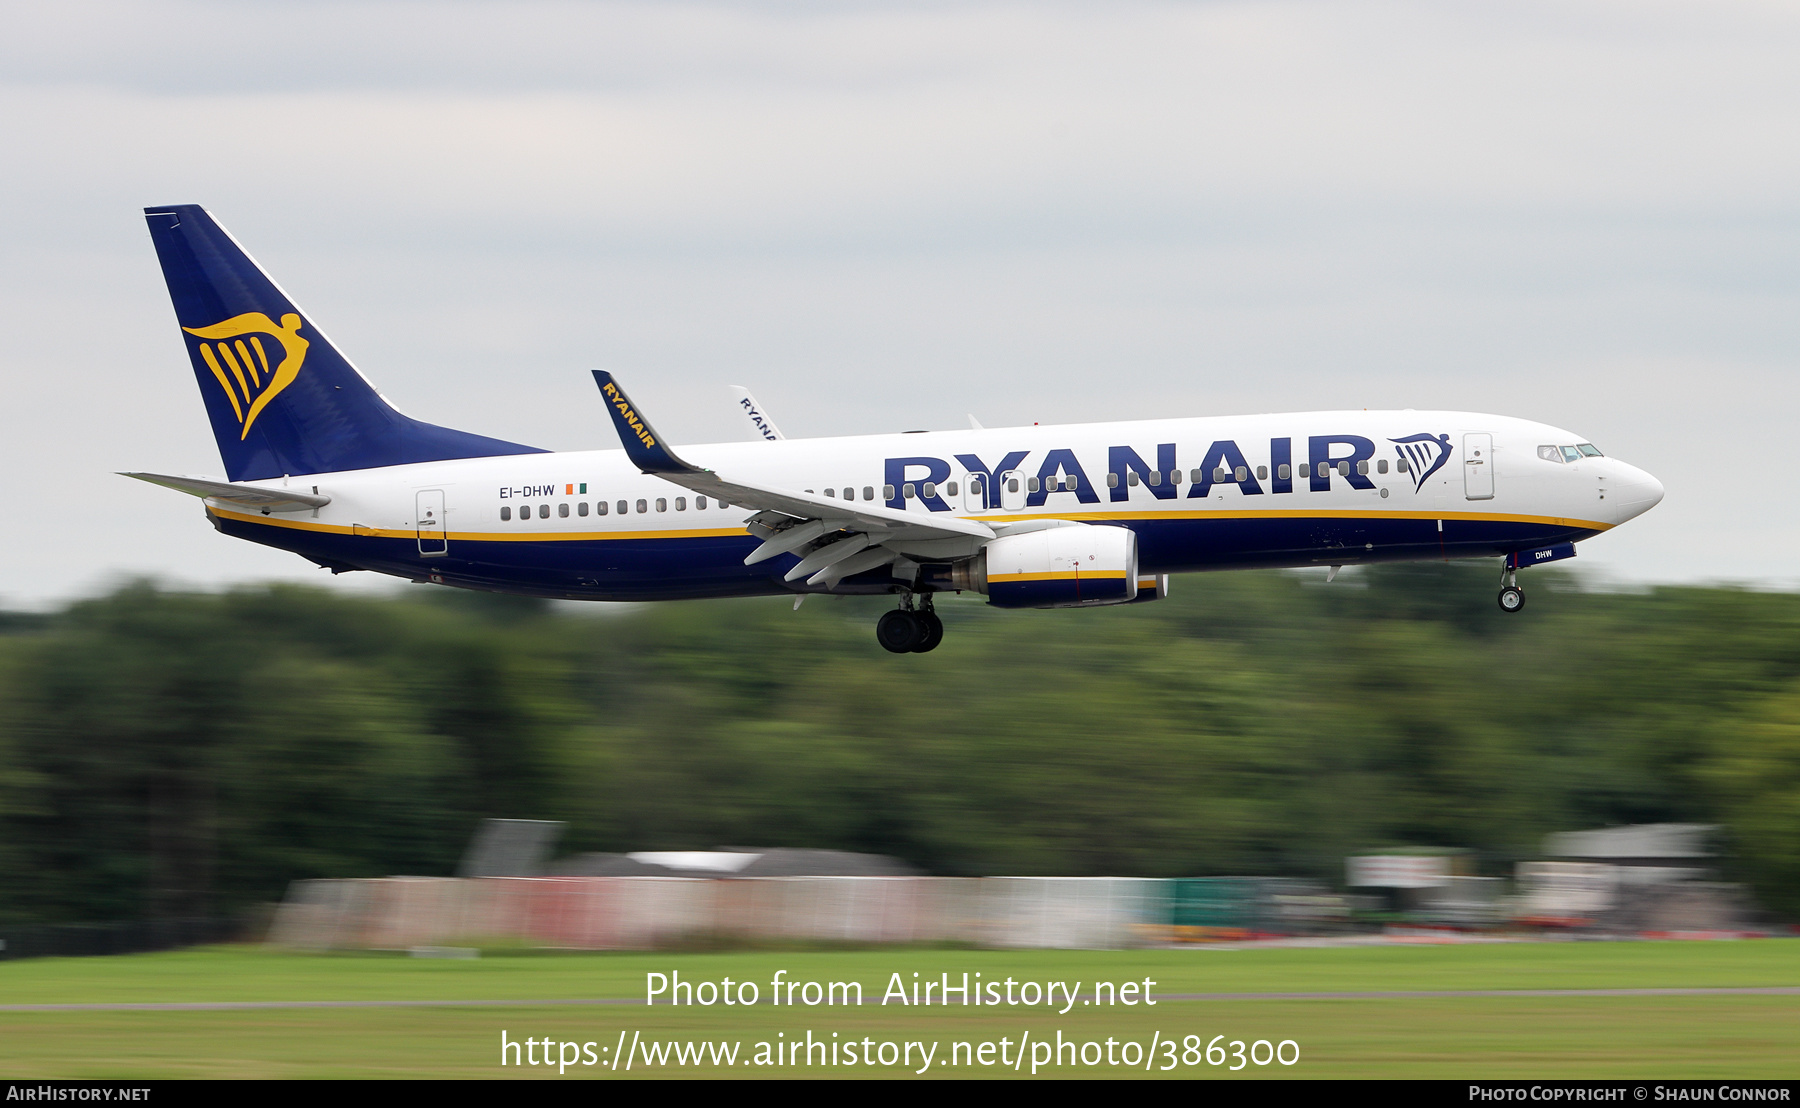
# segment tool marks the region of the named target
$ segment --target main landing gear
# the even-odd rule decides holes
[[[893,653],[926,653],[936,648],[943,639],[944,628],[940,618],[935,613],[929,593],[920,599],[918,608],[914,607],[913,594],[908,592],[900,608],[885,613],[877,623],[876,633],[880,646]]]
[[[1522,610],[1525,605],[1525,593],[1516,583],[1516,569],[1511,566],[1511,556],[1502,560],[1501,587],[1497,598],[1498,604],[1502,611],[1509,613],[1516,613]]]

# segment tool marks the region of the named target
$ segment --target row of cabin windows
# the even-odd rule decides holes
[[[616,502],[616,512],[622,515],[629,514],[635,502],[635,512],[647,515],[652,509],[652,501],[643,498],[635,501],[621,500]],[[592,515],[607,516],[612,507],[605,501],[598,501],[592,505]],[[577,502],[574,506],[574,515],[584,518],[591,513],[588,502]],[[551,507],[547,502],[536,505],[536,518],[550,519]],[[670,510],[670,501],[666,498],[654,498],[654,511],[660,513]],[[688,497],[674,497],[672,510],[685,512],[688,508]],[[561,518],[568,518],[571,514],[570,504],[565,502],[556,505],[556,515]],[[705,510],[710,506],[707,496],[695,496],[693,506],[697,510]],[[513,517],[513,508],[503,505],[500,509],[500,520],[509,522]],[[521,521],[532,518],[532,506],[518,508],[518,517]],[[718,509],[730,507],[725,501],[713,501]]]
[[[1045,479],[1014,476],[1007,482],[1009,492],[1018,492],[1021,479],[1027,492],[1077,492],[1081,479],[1074,475]],[[902,484],[899,494],[906,499],[937,497],[940,490],[936,482]],[[1211,476],[1214,483],[1249,480],[1249,467],[1239,466],[1234,469],[1218,466]],[[1182,470],[1152,471],[1142,480],[1151,486],[1183,483]],[[1317,477],[1326,478],[1334,471],[1345,478],[1350,474],[1351,462],[1317,463]],[[1277,478],[1288,481],[1296,474],[1307,477],[1309,465],[1278,465]],[[952,480],[941,486],[945,496],[959,496],[959,482]],[[1140,485],[1140,472],[1130,469],[1124,476],[1129,487]],[[1356,473],[1367,476],[1371,471],[1371,462],[1364,460],[1355,463]],[[593,505],[593,514],[603,516],[609,513],[609,504],[602,500]],[[876,492],[874,485],[861,488],[861,500],[874,501]],[[636,511],[642,515],[651,511],[648,499],[635,500]],[[842,487],[841,498],[848,501],[857,499],[857,488]],[[1121,474],[1109,472],[1106,480],[1107,488],[1118,488]],[[1390,469],[1387,459],[1375,461],[1374,472],[1385,475]],[[656,513],[669,511],[669,502],[665,497],[654,500]],[[892,499],[896,493],[894,485],[881,486],[881,499]],[[589,516],[589,504],[581,501],[575,505],[575,515]],[[624,500],[616,501],[618,514],[627,514],[633,502]],[[1269,466],[1255,466],[1256,479],[1268,480]],[[674,511],[687,511],[687,497],[675,497]],[[550,505],[538,504],[537,519],[550,518]],[[1201,482],[1204,471],[1195,467],[1187,477],[1190,482]],[[705,510],[708,506],[707,496],[694,497],[694,509]],[[565,519],[571,514],[568,502],[557,505],[557,515]],[[1397,473],[1409,473],[1409,463],[1402,458],[1395,463]],[[499,510],[502,522],[512,519],[512,508],[504,506]],[[840,489],[826,488],[823,495],[836,499],[840,496]],[[520,520],[531,518],[531,507],[519,508]],[[718,502],[719,509],[729,505]]]

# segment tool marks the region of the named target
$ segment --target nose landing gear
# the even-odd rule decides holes
[[[1516,583],[1516,570],[1512,564],[1512,557],[1503,559],[1501,578],[1502,587],[1498,595],[1497,602],[1502,611],[1509,613],[1516,613],[1522,610],[1525,605],[1525,593]]]
[[[920,601],[920,607],[914,608],[913,594],[908,593],[900,608],[885,613],[877,623],[876,633],[878,641],[883,648],[894,653],[926,653],[936,648],[943,639],[944,628],[940,618],[935,613],[930,595],[925,595]]]

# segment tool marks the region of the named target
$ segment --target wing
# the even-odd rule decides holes
[[[606,370],[593,372],[629,458],[642,471],[718,500],[757,511],[747,522],[747,529],[765,541],[744,560],[751,565],[785,553],[800,553],[802,560],[785,574],[786,581],[806,578],[806,584],[833,588],[842,578],[899,562],[907,570],[919,559],[951,561],[974,555],[996,532],[979,522],[941,514],[925,516],[867,503],[853,503],[799,491],[734,480],[684,461],[670,449]]]
[[[316,509],[330,503],[331,499],[328,495],[310,494],[287,488],[269,488],[197,478],[126,471],[122,475],[203,498],[224,501],[242,506],[273,511],[294,511]]]

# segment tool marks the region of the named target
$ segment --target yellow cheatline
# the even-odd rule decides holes
[[[209,344],[201,343],[199,348],[203,358],[221,385],[231,404],[238,419],[242,424],[244,418],[242,407],[223,370],[215,358]]]

